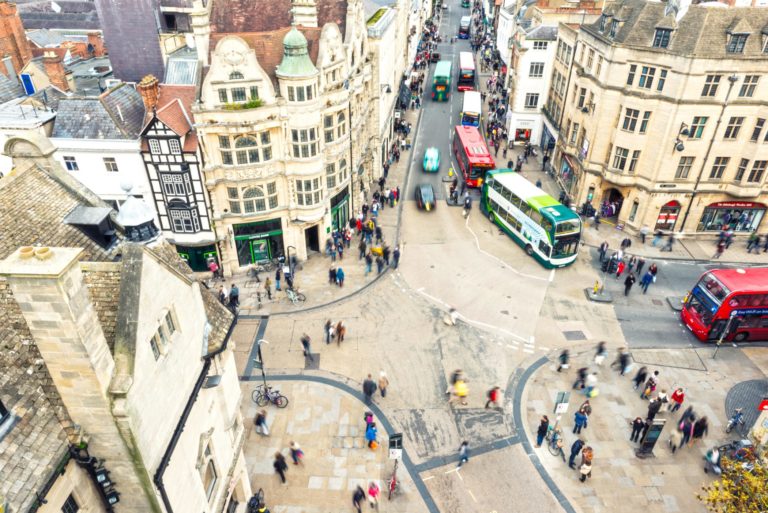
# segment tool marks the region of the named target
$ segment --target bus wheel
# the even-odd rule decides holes
[[[529,256],[533,255],[533,249],[531,245],[526,245],[525,250],[526,252]]]
[[[489,211],[488,216],[490,222],[494,223],[495,221],[495,219],[493,211]]]
[[[746,332],[740,332],[735,335],[734,340],[735,341],[740,342],[744,341],[748,339],[748,333]]]

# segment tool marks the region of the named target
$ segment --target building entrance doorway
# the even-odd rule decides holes
[[[310,251],[315,252],[320,252],[319,243],[319,225],[315,225],[305,229],[305,244],[308,255]]]
[[[604,218],[613,219],[617,219],[621,210],[624,198],[620,191],[614,187],[605,191],[600,207],[600,215]]]

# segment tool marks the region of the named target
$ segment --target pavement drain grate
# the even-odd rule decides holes
[[[566,339],[566,340],[570,341],[585,340],[586,338],[585,334],[581,331],[577,330],[573,331],[564,331],[562,332]]]
[[[320,354],[316,353],[311,353],[311,359],[305,356],[305,370],[319,370],[320,360]]]
[[[652,303],[656,306],[662,306],[663,304],[664,303],[660,300],[656,299],[652,299]]]

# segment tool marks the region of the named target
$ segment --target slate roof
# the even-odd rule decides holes
[[[529,30],[526,34],[526,39],[533,40],[553,41],[557,40],[557,26],[549,26],[541,25],[536,27]]]
[[[8,503],[10,511],[28,512],[36,499],[36,492],[40,492],[68,450],[68,445],[64,426],[72,426],[70,421],[45,365],[36,365],[41,358],[24,318],[7,281],[0,277],[0,370],[0,399],[14,417],[13,426],[7,434],[0,439],[0,494]]]
[[[289,28],[291,24],[291,12],[292,4],[291,0],[216,0],[213,5],[211,16],[211,32],[220,34],[258,32],[270,32],[278,29]],[[317,9],[318,27],[322,28],[327,23],[334,22],[339,25],[342,37],[345,35],[347,6],[347,0],[316,0]]]
[[[40,244],[59,247],[84,247],[83,260],[94,261],[109,261],[115,258],[114,252],[107,251],[74,226],[63,224],[62,220],[78,205],[107,207],[105,203],[74,179],[61,170],[47,171],[35,165],[0,180],[0,195],[3,199],[0,203],[0,259],[3,259],[21,246]]]
[[[143,127],[145,111],[144,105],[140,95],[134,88],[126,84],[121,84],[96,97],[73,97],[59,100],[59,108],[52,135],[53,138],[97,139],[137,139]]]
[[[27,39],[36,46],[42,48],[52,46],[58,46],[62,43],[67,40],[61,33],[45,29],[40,29],[36,30],[30,30],[26,32]]]
[[[0,103],[4,103],[23,96],[25,94],[20,82],[9,78],[4,74],[0,72]]]
[[[677,20],[677,28],[673,31],[669,46],[665,49],[651,48],[656,27],[669,27],[671,23],[668,17],[676,13],[666,13],[667,4],[640,0],[625,0],[607,7],[604,12],[608,16],[624,22],[614,38],[609,38],[611,18],[605,23],[605,33],[599,32],[599,18],[593,23],[582,27],[589,33],[607,42],[645,48],[653,51],[668,52],[673,54],[712,59],[765,58],[762,48],[763,41],[761,31],[768,29],[768,9],[762,8],[738,7],[719,8],[691,5]],[[749,36],[743,53],[728,53],[726,49],[729,35],[729,29],[734,29],[738,32],[749,32]]]
[[[87,0],[56,0],[56,4],[60,7],[60,12],[54,12],[51,0],[32,0],[24,3],[18,2],[17,7],[23,25],[26,30],[51,28],[60,29],[101,30],[101,27],[94,2]]]

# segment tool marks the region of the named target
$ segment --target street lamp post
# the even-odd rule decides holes
[[[712,359],[715,359],[724,339],[727,335],[730,330],[731,325],[733,320],[736,316],[736,312],[734,310],[730,315],[728,321],[719,338],[716,345],[716,349],[713,355]]]
[[[268,340],[262,339],[256,340],[257,348],[257,358],[255,358],[253,362],[255,367],[261,370],[262,377],[264,385],[265,391],[267,388],[267,384],[266,377],[264,369],[264,364],[262,352],[261,347],[263,343],[269,344]]]

